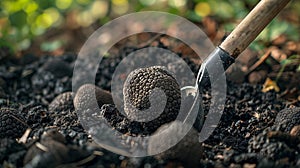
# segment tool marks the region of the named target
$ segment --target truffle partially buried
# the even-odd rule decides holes
[[[300,108],[298,107],[294,107],[296,108],[287,108],[280,111],[277,115],[275,120],[274,125],[280,126],[281,124],[282,128],[283,126],[282,131],[289,133],[294,126],[299,125],[300,125]]]
[[[62,93],[59,95],[53,100],[52,101],[49,105],[48,107],[50,111],[60,112],[66,110],[72,110],[74,109],[73,102],[73,92],[64,92],[66,93]]]
[[[12,108],[1,108],[0,111],[0,138],[20,138],[23,134],[28,126],[25,122],[25,120],[22,116],[18,114],[17,110],[16,110]]]

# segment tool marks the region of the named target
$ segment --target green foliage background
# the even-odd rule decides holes
[[[225,31],[231,31],[236,25],[237,21],[244,17],[249,11],[259,0],[190,0],[192,1],[184,0],[114,0],[110,1],[106,0],[0,0],[0,46],[8,46],[14,51],[26,50],[31,44],[32,40],[39,36],[41,36],[50,29],[63,27],[66,23],[66,16],[73,12],[75,16],[76,25],[83,27],[87,27],[94,23],[101,25],[112,19],[124,14],[138,11],[149,10],[153,10],[164,11],[183,16],[195,22],[201,21],[203,17],[208,15],[213,16],[224,25]],[[289,22],[275,19],[262,33],[253,44],[252,47],[257,50],[261,49],[263,43],[270,41],[279,35],[285,33],[291,40],[299,40],[299,24],[293,24]],[[294,13],[300,18],[300,1],[293,1],[289,8]],[[48,50],[57,48],[60,44],[59,42],[50,43],[46,42],[41,44],[41,49]]]

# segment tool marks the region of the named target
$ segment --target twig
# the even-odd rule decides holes
[[[24,143],[25,144],[29,135],[31,131],[31,130],[29,127],[28,130],[27,128],[25,132],[20,139],[17,141],[20,143]]]
[[[246,74],[248,74],[253,71],[258,67],[271,55],[271,50],[273,49],[269,48],[271,49],[268,49],[266,53],[261,57],[260,58],[257,62],[250,67]]]
[[[43,151],[47,152],[49,149],[45,146],[38,142],[35,143],[36,147],[37,147]]]
[[[92,161],[98,156],[102,156],[104,154],[100,151],[94,151],[93,154],[92,154],[81,160],[77,162],[75,162],[64,164],[57,166],[57,168],[72,167],[82,167],[83,165]]]
[[[156,35],[147,41],[143,43],[142,42],[139,46],[139,48],[142,48],[150,44],[158,38],[162,36],[164,34],[158,34]]]

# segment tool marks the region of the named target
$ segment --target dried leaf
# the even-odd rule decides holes
[[[277,92],[281,91],[280,90],[280,89],[275,81],[274,81],[269,78],[267,78],[263,86],[262,92],[267,92],[271,90],[275,90]]]

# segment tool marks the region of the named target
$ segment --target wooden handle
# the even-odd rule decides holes
[[[259,34],[268,24],[287,4],[290,0],[261,0],[257,5],[246,17],[231,33],[220,46],[223,50],[227,51],[232,57],[237,58],[240,53],[246,49],[249,45]]]

